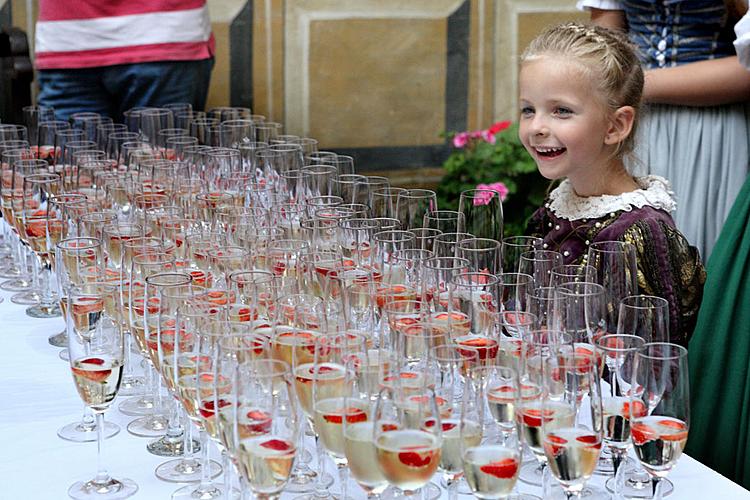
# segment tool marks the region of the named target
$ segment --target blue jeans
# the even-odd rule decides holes
[[[116,121],[121,121],[125,110],[138,106],[158,106],[171,103],[191,103],[194,110],[204,110],[214,59],[210,58],[204,60],[155,62],[76,69],[44,70],[38,71],[39,94],[37,100],[39,105],[50,106],[55,109],[57,119],[67,120],[73,113],[85,111],[95,112],[112,117]]]

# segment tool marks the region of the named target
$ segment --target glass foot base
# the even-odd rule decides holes
[[[311,469],[307,468],[305,469],[301,469],[293,472],[286,486],[285,486],[284,491],[295,493],[304,493],[313,491],[317,477],[317,473]]]
[[[29,291],[27,292],[23,292],[16,294],[11,297],[11,302],[20,305],[28,305],[32,306],[38,304],[40,300],[40,297],[38,293],[34,291]]]
[[[458,480],[458,484],[456,490],[458,494],[469,495],[473,495],[473,494],[468,484],[464,478],[461,476]],[[449,487],[448,481],[445,477],[441,477],[440,486],[447,491]]]
[[[653,486],[650,480],[647,482],[643,482],[635,480],[626,476],[621,493],[624,498],[647,499],[651,499],[653,496]],[[665,478],[661,480],[662,482],[662,496],[670,495],[675,490],[672,482]],[[605,484],[607,491],[614,493],[614,478],[609,478]]]
[[[599,487],[591,485],[586,485],[580,495],[579,499],[598,500],[611,500],[611,495],[603,489]],[[545,500],[569,500],[568,496],[559,485],[555,485],[550,488],[549,495],[545,497]]]
[[[193,499],[209,500],[221,498],[229,498],[233,500],[239,500],[241,497],[240,491],[233,488],[225,497],[224,485],[211,484],[204,487],[192,485],[189,485],[179,489],[174,492],[171,497],[174,500],[195,500]]]
[[[160,464],[155,471],[156,476],[160,479],[167,482],[184,483],[189,482],[191,483],[200,481],[202,476],[202,465],[198,460],[192,459],[175,459]],[[210,461],[209,466],[209,474],[211,479],[218,477],[222,472],[222,467],[217,461]]]
[[[325,498],[332,499],[338,498],[329,491],[328,492],[328,497],[324,497],[321,495],[317,495],[313,492],[315,489],[315,485],[314,483],[311,492],[306,494],[293,497],[293,500],[325,500]],[[322,484],[322,489],[328,490],[334,483],[334,478],[330,474],[324,473],[320,480]]]
[[[422,496],[423,500],[436,500],[440,498],[442,494],[441,489],[434,483],[430,482],[421,489]]]
[[[65,331],[63,331],[48,337],[48,342],[51,346],[62,348],[67,347],[67,335]]]
[[[30,282],[25,279],[21,278],[16,278],[4,282],[0,285],[0,289],[11,292],[21,292],[28,291],[31,287]]]
[[[535,461],[533,462],[527,462],[522,465],[518,479],[527,484],[542,487],[543,472],[544,470],[539,462]]]
[[[97,439],[96,425],[84,426],[81,421],[72,423],[68,424],[58,429],[57,434],[61,439],[74,442],[95,442]],[[121,431],[118,425],[108,421],[105,421],[104,431],[103,436],[105,439],[110,438],[116,435]]]
[[[146,447],[148,452],[154,455],[165,457],[175,457],[184,455],[184,444],[182,436],[176,439],[163,436],[163,437],[149,443]],[[193,439],[193,448],[194,452],[200,451],[200,443]]]
[[[611,453],[607,453],[605,454],[603,450],[598,460],[596,468],[594,472],[596,474],[608,476],[614,476],[614,465]]]
[[[152,396],[145,396],[141,397],[133,397],[126,400],[119,404],[118,410],[125,415],[130,416],[138,416],[136,417],[146,416],[152,414],[154,409],[154,402]]]
[[[131,375],[125,375],[122,379],[120,389],[118,392],[118,395],[123,396],[133,396],[142,395],[145,387],[144,378]]]
[[[48,318],[59,317],[62,315],[59,306],[55,305],[48,307],[39,304],[28,308],[25,311],[28,316],[35,318]]]
[[[19,269],[15,266],[10,268],[5,268],[0,274],[0,279],[15,279],[19,277],[21,273]],[[8,290],[0,285],[0,289],[10,291],[14,290]]]
[[[127,427],[128,432],[133,435],[140,437],[145,437],[154,438],[163,436],[167,432],[168,422],[163,416],[155,415],[153,416],[142,417],[132,421]]]
[[[71,498],[79,500],[94,499],[120,499],[127,498],[133,495],[138,491],[138,487],[134,481],[125,478],[117,479],[111,478],[105,483],[99,483],[92,481],[80,481],[75,483],[69,488],[68,493]]]

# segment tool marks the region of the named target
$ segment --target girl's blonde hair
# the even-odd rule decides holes
[[[621,157],[633,151],[643,88],[644,75],[634,47],[623,34],[599,26],[570,22],[548,28],[531,42],[522,55],[522,63],[543,56],[561,56],[578,62],[584,66],[594,82],[598,82],[599,92],[605,97],[606,105],[613,111],[623,106],[631,106],[636,110],[631,133],[618,146],[614,156]]]

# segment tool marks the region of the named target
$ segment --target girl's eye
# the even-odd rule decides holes
[[[572,110],[568,108],[564,107],[557,107],[555,111],[557,115],[563,116],[567,116],[572,114]]]
[[[522,107],[520,112],[522,116],[527,116],[533,114],[534,111],[532,107],[528,106],[523,106],[525,107]]]

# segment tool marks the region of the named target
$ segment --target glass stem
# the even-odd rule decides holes
[[[205,430],[201,429],[200,431],[201,461],[201,475],[200,490],[206,490],[211,486],[210,467],[210,455],[208,443],[208,437]]]
[[[232,476],[232,464],[230,461],[229,455],[226,451],[222,451],[222,463],[224,478],[224,495],[227,500],[231,500],[233,491],[232,486],[233,477]],[[213,417],[218,419],[218,416]]]
[[[146,404],[151,404],[152,408],[152,413],[157,413],[156,399],[155,394],[156,388],[155,379],[153,371],[154,370],[150,363],[146,362],[145,377],[145,381],[147,390],[142,397],[142,401]]]
[[[95,480],[96,483],[103,484],[109,481],[110,477],[104,465],[103,452],[104,430],[104,414],[101,412],[95,412],[96,422],[97,444],[97,474]]]
[[[95,417],[89,407],[85,406],[81,421],[79,425],[80,429],[85,432],[90,432],[96,430],[96,421]]]
[[[663,484],[660,478],[652,478],[652,482],[654,489],[654,491],[653,500],[662,500],[663,496],[662,487]]]
[[[52,310],[56,304],[54,303],[51,282],[51,269],[47,263],[41,265],[41,290],[42,290],[39,307],[44,311]]]
[[[342,464],[337,466],[339,478],[341,493],[341,500],[347,500],[348,492],[348,483],[349,469],[346,464]]]
[[[192,460],[194,452],[193,446],[192,433],[192,426],[190,421],[188,420],[184,410],[180,404],[177,405],[181,420],[185,422],[183,426],[184,430],[183,434],[184,446],[184,458],[187,460]]]
[[[447,488],[448,500],[456,500],[458,497],[458,491],[459,477],[453,476],[447,479],[448,490]]]
[[[170,397],[169,402],[170,407],[167,433],[166,435],[167,439],[173,440],[176,442],[182,438],[185,434],[184,429],[181,424],[180,413],[179,409],[180,407],[174,399]]]
[[[125,338],[125,347],[123,365],[124,363],[124,371],[123,378],[130,379],[133,377],[134,370],[131,361],[132,339],[130,330],[125,330],[123,334]]]
[[[549,471],[546,465],[546,462],[541,462],[540,466],[542,479],[542,489],[543,493],[542,497],[547,499],[550,495],[551,480]]]
[[[611,449],[611,453],[613,465],[614,473],[613,496],[614,499],[619,499],[621,495],[622,485],[622,478],[624,467],[621,467],[622,463],[628,456],[620,450]]]
[[[32,278],[32,290],[40,290],[39,282],[38,261],[33,255],[31,260]],[[26,262],[28,262],[28,253],[32,251],[28,247],[24,253],[26,256]]]
[[[152,371],[152,380],[154,380],[154,391],[153,395],[154,399],[154,413],[159,415],[163,408],[162,400],[161,396],[162,380],[160,376],[155,372],[156,368],[151,365],[150,371]]]
[[[324,479],[325,473],[325,454],[320,438],[315,434],[316,453],[318,465],[318,474],[315,487],[314,497],[327,498],[329,494],[326,487]]]

